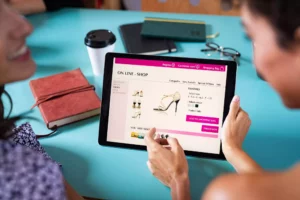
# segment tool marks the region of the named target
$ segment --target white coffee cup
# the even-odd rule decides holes
[[[93,71],[94,75],[99,76],[103,75],[104,73],[105,57],[108,52],[113,52],[114,50],[116,39],[115,35],[110,31],[108,30],[93,30],[88,33],[85,38],[85,42],[89,56]]]

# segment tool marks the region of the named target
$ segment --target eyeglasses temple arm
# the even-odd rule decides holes
[[[217,38],[220,34],[218,31],[217,33],[209,35],[206,36],[206,39],[212,39]]]

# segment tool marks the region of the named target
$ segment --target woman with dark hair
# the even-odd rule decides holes
[[[300,108],[300,3],[293,0],[245,0],[243,7],[243,22],[250,37],[254,41],[255,63],[259,72],[275,89],[281,96],[286,106],[290,108]],[[18,118],[9,118],[4,115],[4,106],[0,100],[0,199],[23,200],[78,199],[83,199],[64,181],[58,164],[49,157],[39,143],[29,124],[25,124],[15,128],[15,122]],[[250,125],[250,120],[247,114],[240,107],[240,99],[235,97],[231,105],[229,114],[224,125],[223,151],[227,159],[235,168],[239,174],[223,176],[215,180],[208,188],[203,199],[273,199],[300,199],[299,181],[300,173],[300,167],[296,166],[286,172],[274,173],[266,172],[242,150],[242,144]],[[0,96],[7,95],[4,89],[5,84],[26,79],[34,74],[36,66],[25,43],[27,36],[32,32],[32,28],[26,20],[8,7],[4,0],[0,0]],[[165,184],[171,188],[173,199],[190,199],[187,161],[183,151],[177,140],[173,138],[153,140],[154,129],[145,137],[148,148],[149,156],[148,166],[152,173]],[[170,144],[171,149],[165,149],[160,144]],[[287,71],[284,66],[289,63]]]
[[[32,28],[28,22],[24,18],[8,7],[8,5],[2,0],[0,0],[0,98],[0,190],[0,200],[45,200],[82,199],[64,180],[59,165],[49,157],[36,138],[36,136],[28,123],[16,127],[15,122],[21,117],[9,118],[4,115],[5,108],[1,98],[5,95],[11,100],[9,96],[5,91],[4,86],[5,84],[26,79],[34,74],[36,66],[25,43],[27,36],[32,32]]]
[[[300,109],[300,1],[290,0],[244,0],[242,7],[242,19],[247,33],[253,42],[254,54],[254,62],[258,71],[264,78],[280,95],[284,104],[289,108],[294,109]],[[248,116],[240,107],[240,101],[239,97],[235,97],[232,101],[229,114],[224,124],[223,130],[222,149],[227,159],[235,168],[238,174],[225,175],[213,181],[209,186],[204,194],[203,199],[207,200],[214,199],[242,200],[253,199],[258,200],[262,199],[267,200],[285,199],[289,200],[296,199],[300,199],[300,192],[299,188],[300,180],[300,165],[295,166],[284,172],[266,172],[251,158],[242,150],[242,144],[250,126],[250,120]],[[153,140],[155,129],[152,129],[145,138],[147,144],[149,157],[148,166],[150,171],[163,183],[171,188],[172,199],[190,199],[189,189],[188,165],[182,148],[177,140],[173,138]],[[163,144],[169,144],[171,148],[167,149],[161,146]]]

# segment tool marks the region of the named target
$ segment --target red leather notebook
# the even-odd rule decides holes
[[[51,76],[30,81],[30,87],[34,96],[41,113],[48,128],[51,129],[65,125],[70,123],[88,118],[100,114],[100,108],[101,104],[100,100],[96,94],[92,85],[90,85],[80,69],[74,70]]]

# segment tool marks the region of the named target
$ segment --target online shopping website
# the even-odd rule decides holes
[[[123,143],[141,145],[145,145],[144,138],[145,134],[154,126],[157,130],[157,134],[164,138],[173,137],[178,139],[184,150],[208,153],[219,154],[221,138],[220,134],[222,124],[227,72],[227,66],[223,65],[188,63],[165,61],[144,60],[124,58],[115,58],[114,62],[110,106],[110,110],[107,139],[111,142]]]

